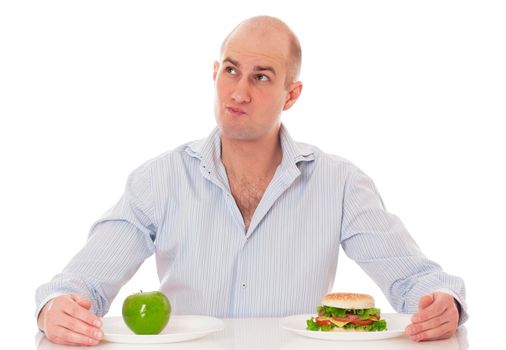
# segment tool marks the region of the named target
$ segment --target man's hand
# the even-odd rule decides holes
[[[406,328],[406,334],[414,341],[436,340],[449,338],[455,335],[459,319],[459,312],[454,298],[449,294],[442,292],[436,292],[431,294],[423,296],[419,302],[419,310],[411,319],[412,323]]]
[[[92,301],[82,296],[74,294],[68,295],[61,295],[49,301],[42,309],[38,317],[38,326],[45,334],[48,339],[54,343],[66,345],[97,345],[103,337],[103,333],[100,328],[102,324],[101,320],[90,311]]]

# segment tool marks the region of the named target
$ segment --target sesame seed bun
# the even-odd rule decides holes
[[[321,301],[322,305],[339,308],[346,309],[361,309],[374,308],[374,300],[372,296],[366,294],[350,293],[330,293],[323,297]]]

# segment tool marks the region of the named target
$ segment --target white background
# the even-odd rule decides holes
[[[303,48],[303,93],[298,103],[282,117],[294,139],[316,145],[326,151],[352,160],[375,180],[389,211],[399,216],[427,256],[439,262],[447,272],[465,278],[471,318],[467,325],[470,343],[483,342],[495,323],[504,325],[496,300],[504,298],[504,249],[500,242],[505,231],[505,128],[501,122],[506,116],[506,13],[502,1],[255,1],[185,1],[176,5],[169,1],[1,1],[0,6],[0,186],[2,307],[1,327],[20,348],[32,348],[35,331],[34,298],[35,288],[57,274],[85,242],[90,225],[120,198],[128,174],[144,161],[185,142],[207,136],[214,126],[212,66],[224,36],[243,19],[262,13],[280,17],[298,34]],[[359,268],[342,253],[333,290],[369,292],[384,311],[392,310],[382,293]],[[121,291],[111,308],[110,315],[119,315],[122,301],[132,291],[158,289],[155,267],[151,257]]]

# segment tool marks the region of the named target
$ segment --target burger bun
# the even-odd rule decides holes
[[[322,305],[344,309],[363,309],[374,308],[374,300],[372,296],[366,294],[350,293],[331,293],[324,296],[321,301]]]

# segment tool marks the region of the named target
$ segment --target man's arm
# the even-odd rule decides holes
[[[154,240],[157,228],[155,223],[151,201],[150,185],[148,169],[140,168],[129,177],[125,192],[118,204],[93,225],[87,243],[65,268],[48,283],[38,287],[36,294],[37,309],[36,313],[39,327],[51,341],[66,344],[92,344],[88,338],[97,330],[93,323],[97,316],[103,316],[108,310],[112,301],[120,289],[136,272],[144,260],[154,253]]]
[[[380,287],[396,311],[406,313],[413,313],[422,312],[422,297],[440,290],[448,290],[459,301],[462,309],[459,325],[467,319],[465,300],[465,288],[462,279],[446,274],[438,264],[426,258],[398,218],[385,210],[383,203],[371,179],[357,168],[347,181],[344,198],[343,217],[341,235],[341,243],[346,254],[358,263],[361,267]],[[435,308],[430,308],[421,313],[426,316]],[[453,304],[453,298],[446,294]]]

